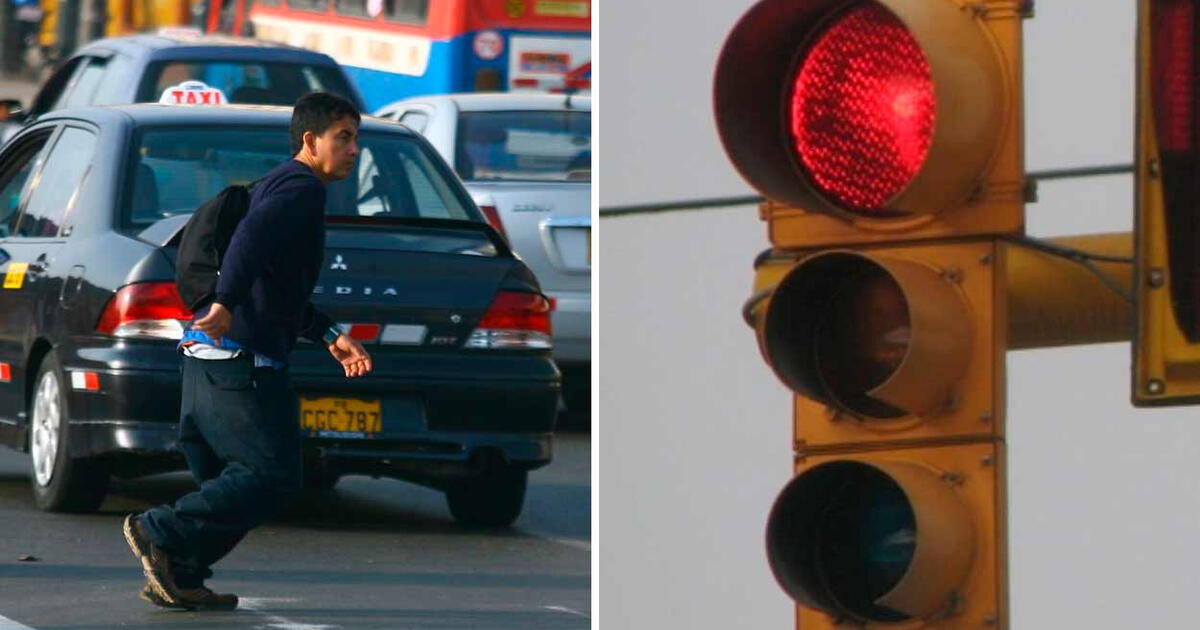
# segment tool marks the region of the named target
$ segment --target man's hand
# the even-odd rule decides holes
[[[229,310],[220,303],[213,303],[208,313],[202,318],[194,322],[193,328],[199,330],[209,336],[214,342],[214,344],[219,345],[222,337],[226,334],[231,326],[232,320],[232,316]]]
[[[346,376],[351,378],[366,375],[372,368],[370,356],[358,341],[343,333],[336,339],[334,343],[328,346],[328,350],[337,361],[342,364]]]

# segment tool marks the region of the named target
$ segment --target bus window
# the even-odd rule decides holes
[[[393,21],[424,26],[428,16],[428,0],[385,0],[385,14],[388,20]]]
[[[325,12],[328,8],[328,0],[288,0],[288,5],[290,8],[310,11]]]
[[[336,0],[335,9],[339,14],[358,17],[368,17],[367,4],[367,0]]]

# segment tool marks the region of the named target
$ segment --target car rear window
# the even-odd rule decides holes
[[[222,90],[230,103],[237,103],[292,106],[303,95],[313,91],[330,91],[355,100],[343,74],[332,67],[279,62],[197,61],[168,61],[152,63],[146,70],[138,95],[138,102],[157,102],[165,89],[190,80],[197,80]]]
[[[591,130],[590,111],[491,111],[486,112],[462,112],[459,116],[455,155],[455,168],[461,178],[469,180],[574,181],[591,182]]]
[[[287,129],[282,127],[185,127],[150,127],[139,130],[131,159],[132,166],[121,222],[125,227],[138,230],[166,217],[188,214],[229,185],[251,183],[291,156]],[[442,160],[415,137],[386,133],[365,133],[359,135],[360,155],[350,176],[327,187],[327,215],[360,217],[403,218],[434,218],[483,221],[480,215]]]

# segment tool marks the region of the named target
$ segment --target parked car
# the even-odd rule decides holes
[[[172,445],[177,436],[180,384],[178,341],[190,316],[173,283],[177,243],[189,213],[228,184],[252,182],[289,156],[290,109],[277,107],[183,107],[143,104],[75,109],[49,113],[22,129],[0,152],[0,441],[31,453],[37,506],[49,510],[92,510],[102,502],[110,475],[129,477],[182,467]],[[320,344],[299,343],[288,370],[300,398],[307,480],[311,485],[331,485],[342,474],[361,473],[405,479],[444,491],[453,516],[464,522],[494,525],[511,523],[521,509],[528,471],[549,463],[561,378],[550,354],[549,304],[532,273],[490,226],[446,164],[420,136],[399,125],[364,117],[360,129],[361,156],[351,177],[328,186],[325,266],[311,300],[369,348],[375,369],[367,378],[349,380]]]
[[[475,93],[418,97],[392,103],[378,110],[375,115],[400,122],[423,134],[456,171],[479,206],[534,271],[547,294],[556,300],[554,323],[555,358],[564,372],[563,386],[568,410],[586,413],[590,406],[591,234],[591,97],[535,94],[481,94]]]
[[[198,80],[221,90],[230,103],[292,105],[303,94],[319,89],[344,95],[363,109],[362,97],[339,65],[328,55],[304,49],[246,38],[198,35],[179,32],[167,35],[138,35],[98,40],[80,49],[49,77],[27,109],[9,99],[0,120],[0,146],[21,127],[52,111],[79,106],[157,102],[165,89],[190,80]]]

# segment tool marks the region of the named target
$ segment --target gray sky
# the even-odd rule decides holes
[[[750,291],[753,257],[768,245],[753,207],[602,220],[597,242],[600,252],[600,524],[599,619],[603,628],[791,628],[791,605],[769,576],[761,544],[766,512],[790,473],[790,397],[765,368],[738,310]],[[1011,620],[1014,628],[1070,627],[1114,628],[1186,627],[1200,583],[1200,463],[1200,416],[1194,408],[1134,410],[1129,401],[1129,344],[1009,353],[1009,476]],[[713,130],[710,100],[712,66],[725,34],[749,2],[702,3],[668,0],[648,3],[611,0],[599,8],[599,181],[600,206],[753,193],[726,161]],[[1026,152],[1028,170],[1132,161],[1134,1],[1041,0],[1035,19],[1026,22]],[[1128,175],[1041,185],[1039,203],[1028,206],[1028,232],[1036,237],[1131,229],[1132,187]]]

